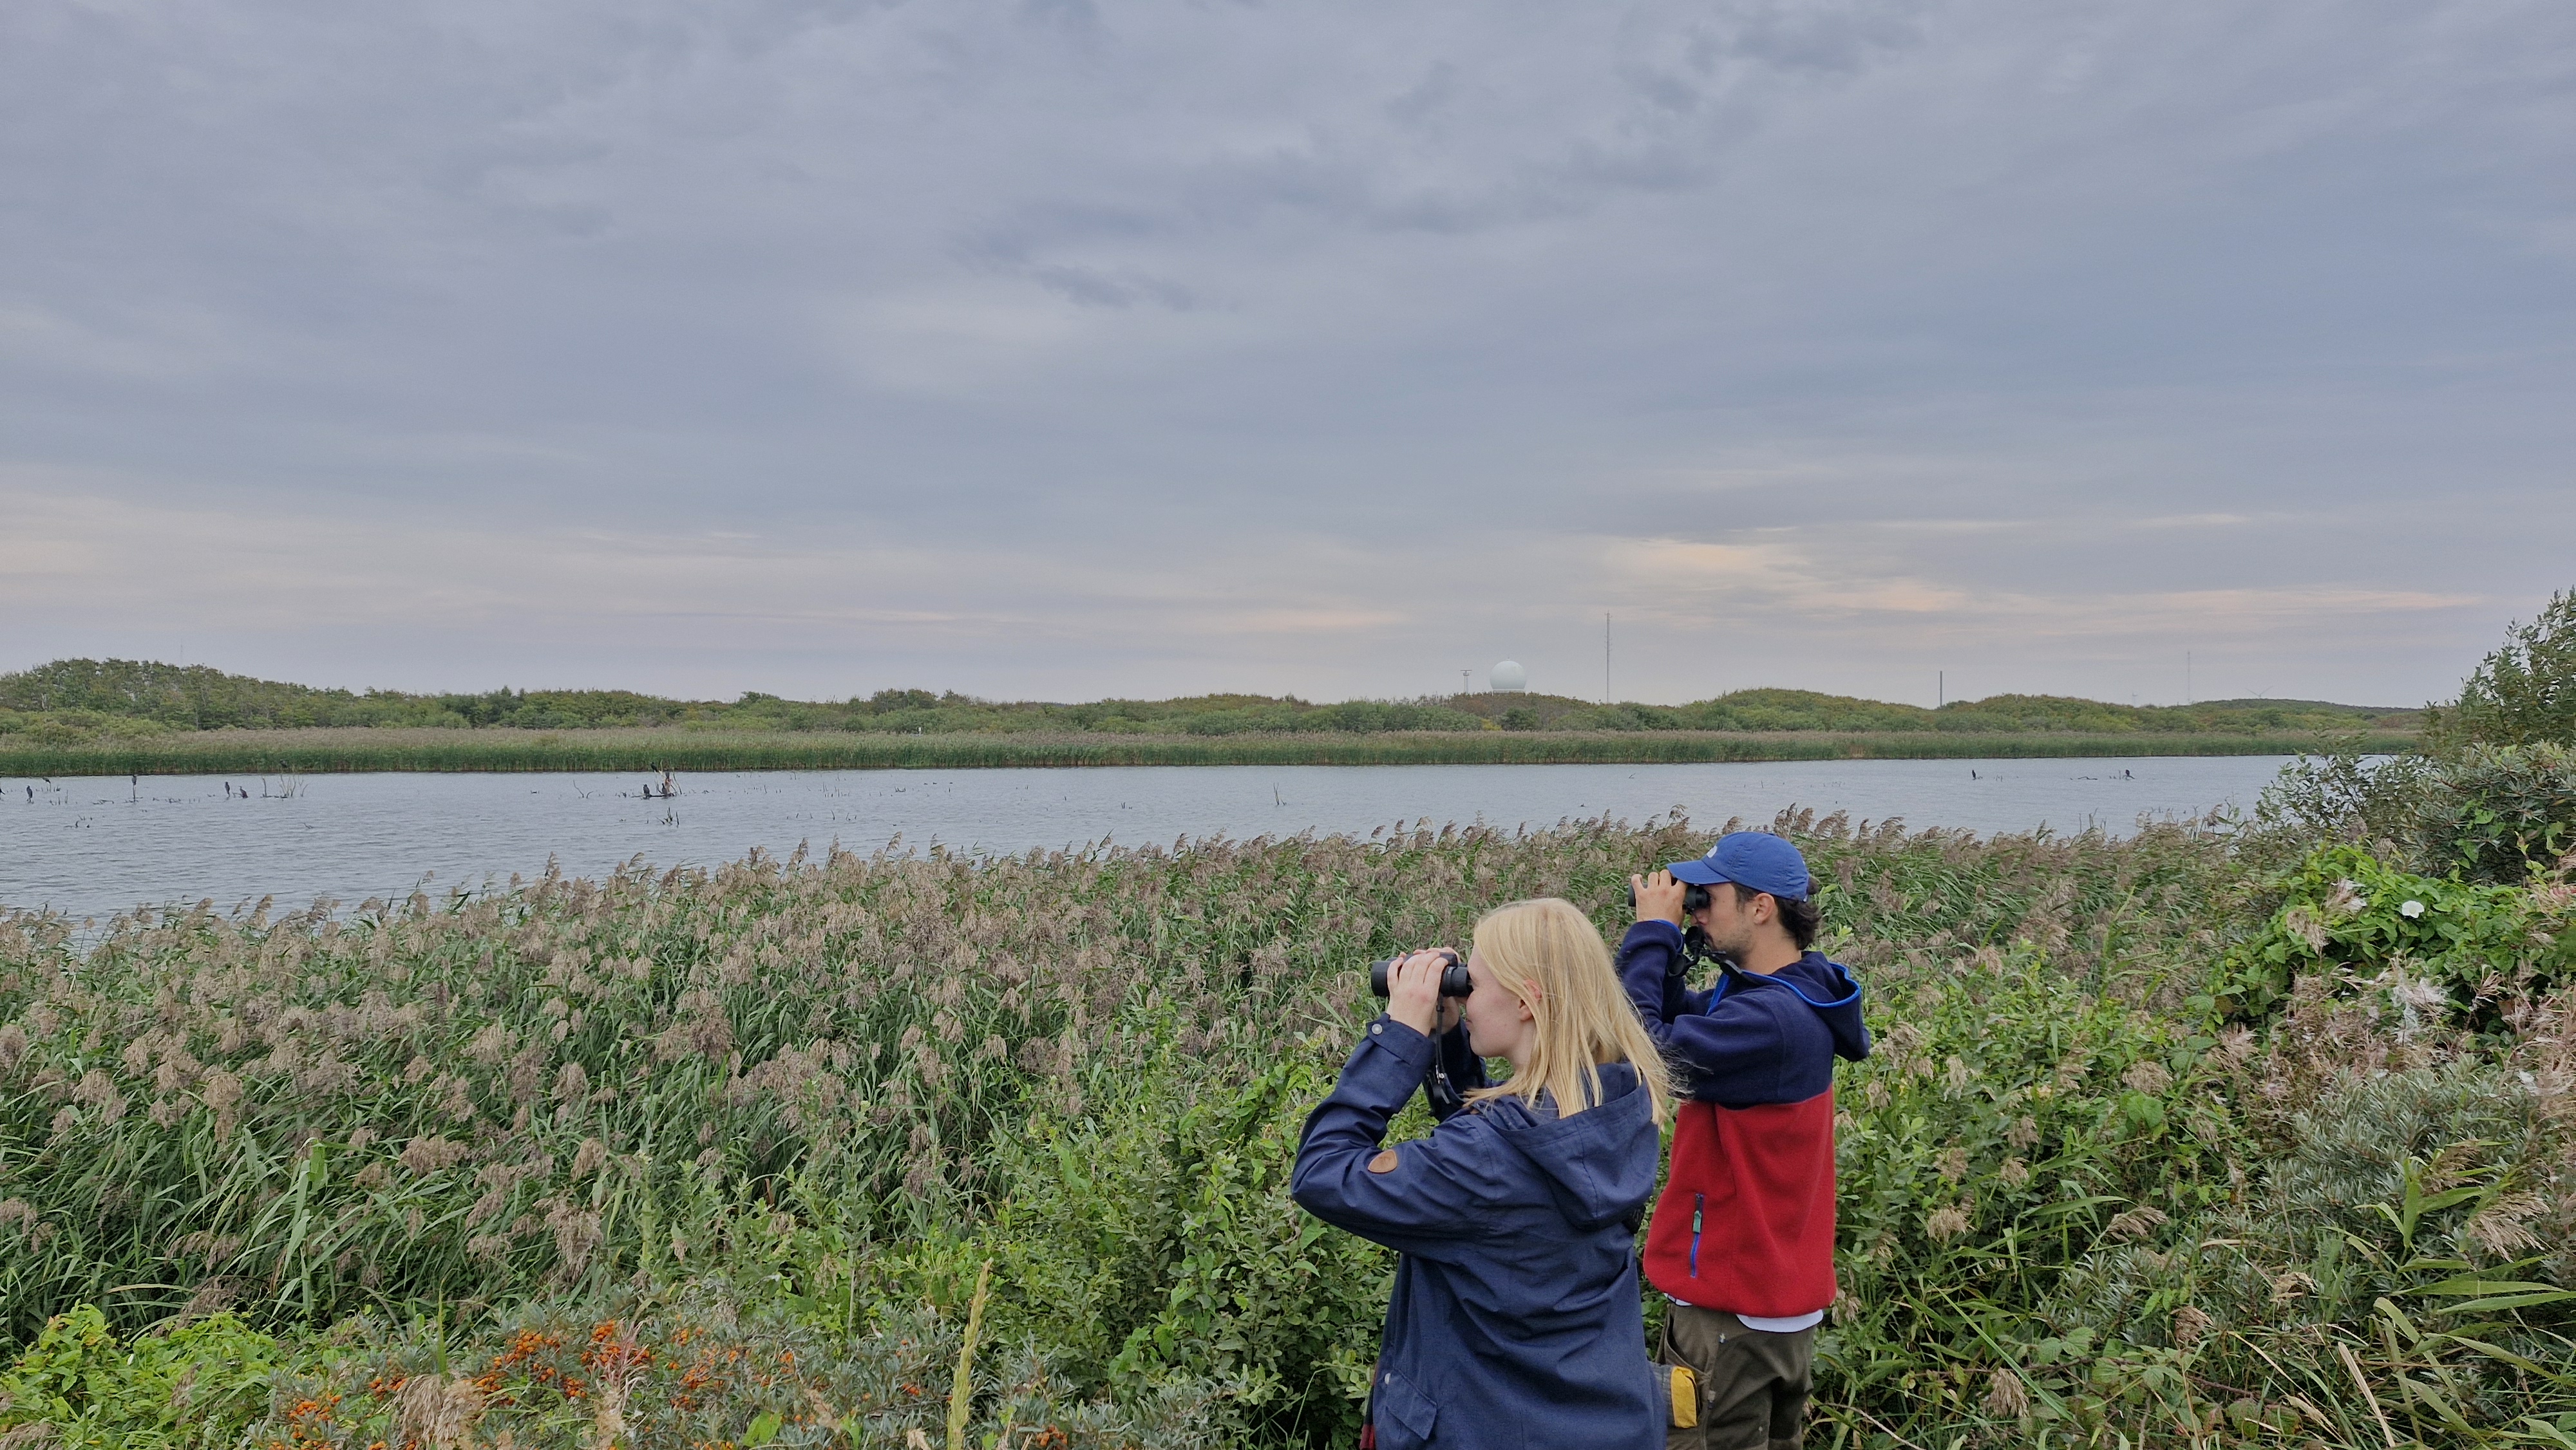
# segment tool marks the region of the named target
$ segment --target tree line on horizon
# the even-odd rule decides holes
[[[2283,734],[2414,729],[2424,712],[2299,700],[2239,699],[2174,706],[2135,706],[2067,697],[2006,694],[1931,708],[1792,689],[1750,688],[1683,705],[1608,704],[1519,691],[1317,703],[1290,696],[1214,694],[1158,700],[1111,699],[1082,703],[986,700],[950,691],[886,689],[840,701],[798,701],[754,691],[728,702],[681,700],[625,690],[494,690],[473,694],[329,689],[227,673],[209,666],[121,660],[64,659],[0,677],[0,734],[152,735],[170,732],[348,727],[569,730],[613,728],[911,733],[1229,734],[1518,730],[1609,731]]]

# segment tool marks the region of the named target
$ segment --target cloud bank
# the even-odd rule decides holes
[[[1543,690],[1600,692],[1602,615],[1616,617],[1615,692],[1663,701],[1776,683],[1910,699],[2025,690],[2178,700],[2254,693],[2405,703],[2445,694],[2505,623],[2575,581],[2576,11],[2543,0],[2137,5],[2066,3],[1249,4],[1219,0],[450,4],[417,13],[221,0],[177,12],[114,0],[24,0],[0,22],[0,668],[76,653],[189,658],[320,683],[438,688],[542,683],[835,696],[915,683],[1015,698],[1251,690],[1331,697],[1425,693],[1510,654]]]

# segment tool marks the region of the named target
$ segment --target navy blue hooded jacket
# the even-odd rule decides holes
[[[1461,1111],[1457,1093],[1486,1082],[1460,1027],[1434,1040],[1390,1018],[1378,1019],[1347,1062],[1335,1090],[1308,1118],[1291,1182],[1295,1201],[1319,1219],[1400,1252],[1371,1398],[1378,1447],[1602,1447],[1649,1450],[1664,1444],[1669,1406],[1645,1345],[1632,1225],[1654,1188],[1660,1145],[1649,1096],[1626,1063],[1601,1067],[1603,1103],[1568,1118],[1504,1095]],[[1381,1150],[1387,1124],[1417,1090],[1427,1087],[1440,1124],[1429,1137]],[[1444,1091],[1434,1065],[1444,1066],[1451,1091]]]
[[[1732,1108],[1806,1100],[1831,1089],[1836,1057],[1858,1062],[1868,1057],[1872,1041],[1862,1016],[1860,987],[1846,967],[1812,950],[1769,976],[1739,970],[1729,963],[1708,991],[1689,989],[1682,930],[1667,921],[1644,921],[1630,928],[1618,951],[1618,967],[1625,987],[1649,1032],[1674,1068],[1678,1086],[1688,1097]]]

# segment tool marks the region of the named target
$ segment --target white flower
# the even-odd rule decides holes
[[[2403,903],[2399,908],[2401,915],[2411,919],[2422,916],[2427,908],[2420,900],[2410,899]]]

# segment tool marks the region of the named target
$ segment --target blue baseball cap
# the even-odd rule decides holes
[[[1732,883],[1749,890],[1788,900],[1803,900],[1808,897],[1810,874],[1800,851],[1786,839],[1766,832],[1744,831],[1722,836],[1701,859],[1672,863],[1666,868],[1679,881],[1704,885]]]

